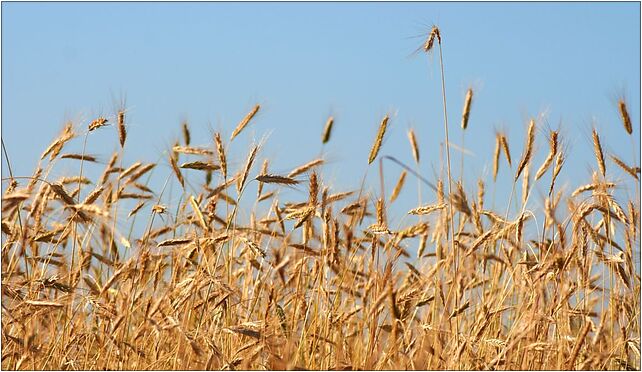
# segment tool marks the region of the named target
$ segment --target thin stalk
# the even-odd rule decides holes
[[[450,158],[450,153],[449,149],[450,145],[449,136],[447,111],[445,85],[445,79],[441,38],[438,39],[439,47],[439,54],[441,75],[442,91],[443,112],[444,116],[444,125],[446,140],[447,166],[448,184],[448,193],[450,198],[452,191],[451,163]],[[454,267],[453,284],[456,288],[457,284],[458,264],[459,255],[458,254],[458,248],[455,244],[454,239],[454,216],[452,202],[449,202],[451,244],[451,251],[454,252]],[[459,317],[456,318],[456,349],[459,345]],[[459,297],[456,292],[455,297],[455,308],[459,308]]]
[[[433,191],[437,192],[437,187],[418,173],[418,172],[414,170],[400,161],[393,157],[388,155],[385,155],[381,157],[392,161],[400,166],[410,173],[414,175],[417,179],[421,181],[430,187]]]

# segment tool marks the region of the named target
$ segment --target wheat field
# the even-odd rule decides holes
[[[15,175],[3,141],[3,156],[10,174],[3,174],[2,209],[2,368],[11,370],[188,369],[314,370],[445,369],[640,369],[640,272],[635,263],[640,251],[640,170],[637,158],[621,159],[606,150],[597,129],[592,130],[593,176],[563,187],[556,182],[568,167],[577,166],[562,134],[534,118],[528,121],[526,138],[513,138],[497,131],[495,145],[483,155],[493,170],[492,179],[456,178],[449,145],[444,147],[438,180],[418,170],[431,159],[420,159],[421,138],[408,130],[408,149],[388,149],[388,153],[412,152],[415,165],[379,153],[391,131],[398,131],[386,114],[362,140],[372,142],[370,154],[362,154],[364,170],[382,177],[383,161],[401,166],[385,174],[397,181],[392,190],[362,185],[348,190],[336,189],[322,177],[329,164],[324,157],[300,160],[301,166],[279,175],[263,151],[270,144],[257,141],[240,160],[228,156],[237,136],[247,131],[262,106],[257,103],[228,135],[217,132],[202,145],[193,144],[188,123],[181,124],[182,137],[154,163],[124,161],[129,145],[127,107],[83,123],[69,122],[43,152],[33,175]],[[449,136],[463,136],[474,113],[475,91],[467,89],[460,122],[448,123],[440,30],[434,26],[422,48],[440,68],[443,102],[431,103],[444,111],[443,144],[450,144]],[[406,212],[403,224],[388,217],[388,210],[410,182],[422,182],[427,201]],[[88,144],[96,131],[111,131],[119,149],[102,165],[88,148],[78,153],[66,152],[70,143]],[[617,105],[612,128],[639,136],[639,123],[633,123],[623,99]],[[511,175],[510,195],[497,196],[501,208],[489,209],[488,197],[500,171]],[[332,142],[334,117],[319,125],[318,145]],[[60,160],[72,161],[77,171],[60,178],[50,176]],[[548,191],[538,209],[529,200],[536,185]],[[180,197],[166,198],[171,184]],[[535,162],[535,151],[545,154],[542,162]],[[255,185],[257,193],[248,193],[248,185]]]

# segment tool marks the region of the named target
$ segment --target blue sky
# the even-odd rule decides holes
[[[197,145],[212,144],[212,130],[220,130],[227,139],[238,122],[258,102],[262,111],[229,149],[237,167],[244,160],[251,141],[266,138],[261,156],[270,158],[270,171],[282,174],[324,153],[328,163],[323,172],[326,183],[341,190],[358,188],[368,167],[366,159],[382,115],[391,113],[390,126],[380,155],[392,155],[412,165],[406,133],[413,126],[421,149],[421,174],[432,181],[439,168],[439,144],[444,140],[438,56],[415,53],[434,22],[442,31],[451,142],[461,146],[460,116],[466,88],[476,90],[464,146],[472,153],[466,157],[464,174],[469,192],[474,192],[479,176],[487,181],[488,206],[495,188],[495,205],[505,205],[512,178],[503,162],[497,186],[493,186],[491,164],[495,129],[507,130],[513,158],[520,158],[527,120],[544,113],[547,121],[538,122],[536,165],[547,155],[546,128],[560,128],[569,152],[568,166],[559,178],[570,187],[590,181],[590,169],[595,167],[590,138],[591,125],[598,127],[606,151],[632,163],[640,147],[640,3],[140,3],[2,3],[2,135],[16,175],[30,175],[39,157],[69,118],[82,128],[98,115],[113,116],[118,100],[126,95],[129,129],[124,160],[157,161],[180,134],[179,123],[186,118],[192,127],[192,142]],[[106,160],[118,146],[115,128],[109,127],[89,137],[87,152]],[[407,188],[391,211],[393,218],[400,218],[417,203],[416,181],[409,176]],[[634,125],[633,137],[626,134],[619,119],[616,101],[625,95]],[[324,122],[331,113],[337,119],[330,143],[322,149],[320,137]],[[64,159],[51,172],[50,179],[77,171],[78,162]],[[389,194],[401,170],[395,164],[385,163],[386,186]],[[634,191],[635,183],[612,164],[608,172]],[[378,166],[368,169],[368,189],[378,190]],[[423,187],[422,202],[434,201],[434,194]],[[82,151],[82,139],[77,139],[66,151]],[[453,165],[459,175],[460,153],[453,151]],[[163,165],[163,176],[155,179],[161,186],[169,169]],[[542,201],[537,191],[533,193],[533,205]],[[303,198],[306,191],[303,187],[293,197]],[[2,161],[3,178],[8,173]],[[195,185],[201,175],[192,175]]]

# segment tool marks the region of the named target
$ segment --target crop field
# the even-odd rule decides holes
[[[124,102],[112,112],[83,121],[69,121],[43,151],[32,174],[13,174],[12,165],[21,161],[11,155],[3,138],[2,224],[2,370],[104,370],[305,369],[316,370],[589,369],[640,370],[640,205],[639,122],[630,114],[625,98],[615,101],[610,126],[631,140],[609,145],[596,127],[588,128],[584,139],[593,147],[591,178],[560,182],[567,169],[586,165],[568,149],[569,138],[577,133],[561,131],[537,117],[526,119],[524,139],[496,130],[494,145],[479,155],[492,171],[483,179],[464,174],[451,138],[463,138],[475,113],[476,87],[466,89],[462,106],[448,105],[445,92],[447,86],[440,28],[431,28],[419,52],[429,56],[443,97],[429,106],[444,113],[434,132],[443,138],[432,159],[420,158],[422,139],[414,130],[396,126],[394,114],[384,114],[357,141],[371,143],[370,153],[354,154],[363,159],[363,173],[355,175],[352,189],[339,189],[323,177],[333,165],[325,151],[313,160],[288,153],[301,165],[285,172],[265,154],[271,141],[258,138],[245,149],[236,145],[264,112],[261,102],[255,105],[226,132],[214,131],[210,138],[193,138],[190,123],[180,123],[180,136],[154,162],[125,160],[130,147],[128,107]],[[388,213],[411,183],[422,189],[419,203],[402,215]],[[333,141],[339,121],[330,115],[309,141],[321,147]],[[118,150],[111,154],[95,154],[91,137],[107,133]],[[385,147],[391,132],[407,137],[407,148]],[[62,161],[75,170],[59,178],[57,168]],[[493,194],[499,180],[510,193]],[[399,153],[412,154],[412,162],[400,161]],[[384,186],[389,179],[396,180],[394,188]],[[231,148],[246,155],[233,158]]]

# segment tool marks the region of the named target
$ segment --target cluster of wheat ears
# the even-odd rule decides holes
[[[79,128],[70,123],[44,152],[33,176],[20,177],[11,173],[2,181],[2,369],[619,369],[640,369],[640,278],[633,256],[639,249],[639,168],[603,151],[598,131],[591,132],[597,167],[588,183],[569,189],[554,183],[570,159],[558,130],[546,130],[548,154],[541,165],[533,162],[538,121],[531,119],[517,168],[513,168],[508,136],[498,132],[492,157],[493,183],[504,158],[514,183],[506,205],[518,204],[520,213],[485,208],[485,182],[477,181],[475,196],[467,194],[462,181],[452,178],[449,146],[445,146],[444,176],[435,180],[429,203],[410,210],[412,225],[402,226],[388,221],[386,209],[402,193],[408,172],[424,181],[419,172],[419,141],[412,130],[407,134],[416,167],[405,166],[392,193],[334,190],[321,179],[322,157],[284,174],[270,173],[267,158],[257,173],[261,146],[253,144],[238,170],[230,169],[228,148],[261,109],[257,104],[239,123],[228,142],[217,132],[208,146],[192,146],[188,124],[183,125],[183,138],[165,157],[171,171],[161,191],[150,188],[157,163],[124,164],[123,153],[127,147],[126,112],[119,109],[112,118],[100,117]],[[62,152],[74,137],[85,142],[113,122],[121,147],[111,157],[98,180],[88,179],[87,168],[100,166],[92,155]],[[55,180],[48,176],[59,159],[76,159],[80,173]],[[434,27],[423,48],[428,54],[438,49],[443,97],[445,87],[439,30]],[[548,192],[543,204],[534,210],[525,209],[529,193],[539,181]],[[248,183],[259,184],[254,206],[240,213],[251,217],[243,221],[238,213]],[[390,117],[383,117],[367,163],[376,163]],[[279,201],[280,191],[307,183],[305,200]],[[615,172],[635,186],[631,201],[614,197],[614,190],[625,188],[625,181],[613,182]],[[178,181],[182,195],[174,205],[163,205],[167,184]],[[460,129],[467,129],[474,91],[467,90]],[[625,130],[631,135],[634,129],[623,100],[618,107]],[[323,130],[322,143],[330,141],[334,120],[329,118]],[[126,227],[135,217],[146,221],[142,233]],[[443,98],[445,143],[449,143],[446,104]],[[521,176],[522,200],[511,200]]]

